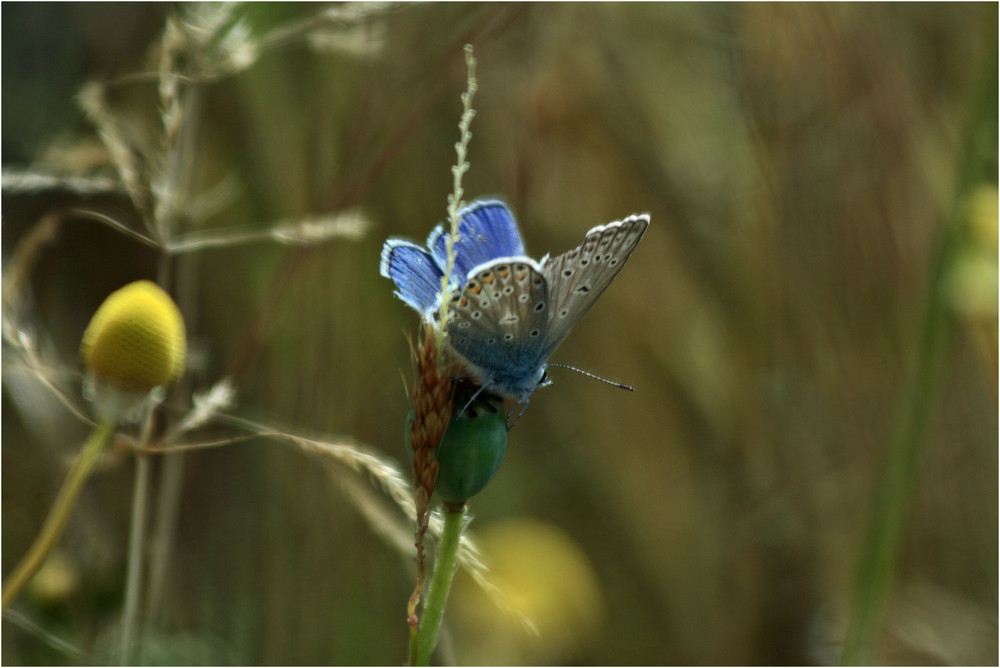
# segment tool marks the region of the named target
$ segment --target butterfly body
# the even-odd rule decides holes
[[[452,293],[449,319],[445,327],[449,347],[469,368],[470,373],[488,391],[524,402],[537,387],[547,384],[546,363],[549,356],[598,299],[624,265],[648,226],[649,215],[636,215],[589,230],[581,246],[557,256],[536,261],[527,256],[514,218],[503,202],[488,200],[473,203],[459,212],[459,238],[455,246],[456,258],[451,280],[458,289]],[[404,240],[389,239],[382,250],[381,273],[395,282],[398,296],[427,319],[433,318],[441,306],[441,279],[447,267],[446,232],[440,225],[429,236],[426,249]]]

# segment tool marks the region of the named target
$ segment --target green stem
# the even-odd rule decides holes
[[[148,455],[138,453],[136,460],[130,527],[126,582],[125,602],[120,640],[119,665],[129,665],[134,630],[142,582],[143,560],[143,549],[145,530],[145,520],[150,476]]]
[[[409,653],[409,660],[407,665],[412,666],[418,665],[417,649],[419,636],[417,627],[411,625],[410,630]]]
[[[896,428],[891,441],[885,472],[872,513],[862,551],[852,613],[841,658],[843,665],[861,665],[869,662],[872,644],[891,588],[896,563],[915,486],[945,352],[953,330],[954,320],[945,299],[943,284],[956,258],[961,235],[960,212],[965,195],[983,178],[981,153],[985,145],[995,151],[995,133],[988,142],[982,138],[996,121],[996,57],[987,60],[965,129],[957,170],[955,194],[950,214],[945,222],[930,272],[919,345],[897,418]],[[991,52],[996,53],[994,33]]]
[[[142,585],[146,524],[145,520],[147,512],[149,483],[151,475],[149,457],[145,452],[151,442],[155,430],[156,408],[152,407],[146,412],[136,460],[130,523],[125,598],[119,649],[119,665],[129,665],[139,601]]]
[[[147,608],[144,615],[143,630],[154,628],[159,621],[166,582],[173,546],[173,538],[177,525],[184,468],[185,454],[181,452],[163,455],[159,479],[158,492],[155,511],[155,525],[151,541],[149,575],[147,590]]]
[[[446,505],[444,509],[444,526],[437,551],[433,576],[424,608],[417,637],[416,660],[413,665],[424,666],[429,665],[432,652],[436,646],[441,625],[454,574],[457,569],[461,535],[465,520],[465,506],[450,506]]]
[[[2,600],[2,610],[6,610],[17,597],[23,587],[37,571],[61,536],[79,495],[94,466],[114,433],[116,423],[106,420],[100,423],[90,435],[61,488],[40,532],[26,554],[3,583]]]

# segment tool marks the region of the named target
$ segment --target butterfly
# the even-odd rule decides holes
[[[548,384],[547,359],[615,278],[643,236],[650,220],[647,214],[635,215],[589,230],[580,246],[554,257],[547,255],[538,262],[527,256],[515,218],[503,201],[482,199],[460,209],[455,264],[450,280],[457,290],[452,291],[449,319],[445,326],[449,346],[484,390],[525,403],[536,388]],[[425,321],[433,320],[442,305],[442,278],[446,270],[448,231],[440,224],[430,234],[424,247],[396,237],[386,241],[381,252],[380,273],[396,284],[395,295],[421,314]]]

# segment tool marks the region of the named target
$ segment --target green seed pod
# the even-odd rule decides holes
[[[436,457],[439,467],[435,491],[445,504],[461,504],[479,492],[492,480],[504,458],[507,442],[507,431],[503,401],[498,397],[482,393],[464,412],[460,417],[452,417],[436,452]],[[405,434],[408,457],[412,460],[412,450],[409,425],[413,418],[412,411],[408,417]],[[461,411],[466,402],[455,401],[456,411]]]

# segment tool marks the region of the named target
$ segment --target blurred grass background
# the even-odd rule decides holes
[[[578,245],[587,229],[638,211],[651,213],[651,228],[616,283],[552,358],[636,386],[630,395],[557,368],[516,427],[498,478],[472,502],[473,530],[550,573],[576,573],[569,584],[551,576],[524,586],[529,606],[551,596],[541,640],[518,633],[459,581],[446,657],[458,662],[586,664],[800,664],[837,662],[848,623],[864,541],[919,352],[925,305],[943,290],[947,328],[905,516],[898,563],[871,657],[879,663],[997,663],[997,6],[993,4],[447,4],[368,6],[360,20],[326,23],[254,54],[245,68],[201,85],[185,119],[181,232],[244,229],[360,207],[372,224],[365,238],[301,246],[258,244],[213,248],[176,257],[171,288],[186,317],[192,351],[187,383],[170,396],[168,419],[223,376],[232,376],[238,393],[234,414],[307,434],[351,437],[401,462],[414,317],[377,273],[380,245],[389,234],[422,239],[445,214],[465,73],[461,47],[472,42],[480,65],[466,197],[500,195],[512,206],[533,256]],[[405,609],[414,569],[348,502],[330,469],[301,453],[257,440],[185,455],[168,583],[146,632],[145,661],[166,663],[303,664],[400,664],[406,655]],[[121,77],[156,72],[165,19],[178,15],[197,30],[197,5],[3,3],[3,141],[5,170],[115,178],[111,159],[75,99],[87,81],[108,82],[107,106],[141,149],[155,157],[160,120],[155,76]],[[74,212],[85,206],[138,228],[139,214],[125,193],[80,194],[67,187],[11,188],[5,171],[2,232],[5,290],[16,287],[18,325],[32,328],[65,383],[79,393],[79,337],[94,310],[113,288],[158,272],[159,253]],[[54,564],[14,607],[44,631],[3,623],[4,664],[86,663],[107,655],[121,610],[133,459],[120,451],[90,483]],[[87,429],[16,366],[17,354],[4,349],[2,571],[9,572],[36,532]],[[322,12],[325,5],[260,3],[234,8],[248,43]],[[958,237],[943,289],[931,280],[937,248]],[[51,647],[53,635],[85,654]]]

